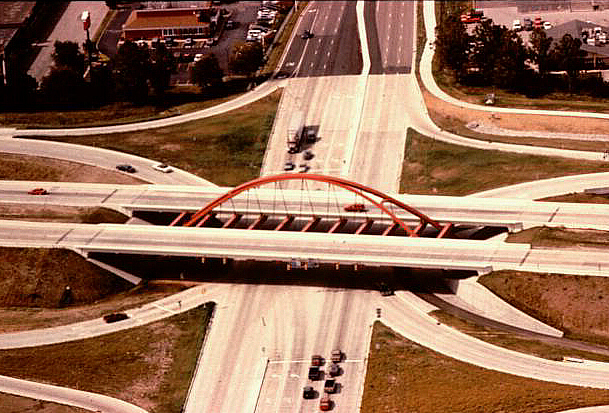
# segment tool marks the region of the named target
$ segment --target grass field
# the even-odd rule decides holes
[[[208,304],[154,323],[94,338],[47,346],[0,351],[0,374],[99,393],[118,398],[142,407],[152,413],[165,413],[180,412],[186,396],[209,321],[213,311],[213,303]]]
[[[558,384],[523,378],[477,367],[442,355],[403,338],[381,323],[376,322],[373,329],[361,411],[366,413],[407,412],[428,413],[449,412],[470,413],[493,412],[526,413],[549,413],[579,407],[609,404],[609,390],[599,390]]]
[[[609,171],[609,164],[604,162],[572,160],[564,158],[517,154],[497,151],[488,151],[446,143],[429,138],[409,128],[405,152],[400,188],[400,192],[416,194],[464,195],[512,184],[554,177],[587,173]]]

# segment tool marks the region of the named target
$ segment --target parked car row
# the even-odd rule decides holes
[[[546,30],[552,28],[552,24],[547,21],[543,22],[541,17],[536,17],[532,20],[526,16],[521,23],[520,19],[513,20],[512,29],[514,31],[523,31],[521,30],[530,31],[536,28],[542,28]]]
[[[343,360],[344,354],[340,349],[334,349],[331,354],[331,363],[328,367],[328,376],[324,382],[323,389],[323,396],[321,397],[319,406],[321,411],[326,411],[331,410],[334,404],[329,395],[336,393],[339,387],[339,383],[336,381],[336,377],[340,375],[342,371],[339,365],[339,363]],[[314,354],[311,359],[311,366],[309,367],[308,378],[312,381],[316,381],[321,379],[323,373],[320,368],[325,362],[324,358],[318,354]],[[303,399],[312,399],[316,397],[317,393],[311,385],[308,385],[303,388]]]

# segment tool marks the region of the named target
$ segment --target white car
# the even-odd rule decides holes
[[[170,166],[166,164],[163,163],[154,164],[152,168],[156,170],[161,172],[168,173],[173,171],[173,168]]]
[[[552,28],[552,24],[550,22],[546,21],[543,23],[543,27],[546,31],[547,30]]]
[[[520,31],[522,30],[522,26],[520,20],[515,20],[513,21],[512,30],[515,31]]]
[[[203,58],[203,54],[197,53],[199,54],[195,54],[193,62],[194,61],[195,63],[199,61]]]

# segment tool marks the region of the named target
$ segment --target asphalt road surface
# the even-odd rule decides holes
[[[314,1],[309,3],[294,31],[295,35],[286,53],[282,65],[279,70],[279,76],[299,77],[316,76],[351,75],[361,73],[362,63],[356,16],[356,2],[350,1]],[[310,30],[313,35],[311,39],[302,39],[301,35],[305,30]]]

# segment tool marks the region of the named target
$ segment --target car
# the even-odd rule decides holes
[[[522,30],[522,26],[520,20],[517,19],[513,21],[512,28],[513,31],[520,31]]]
[[[186,38],[184,42],[184,47],[188,47],[189,48],[193,46],[194,42],[192,38]]]
[[[314,366],[321,366],[323,363],[323,357],[320,355],[316,354],[311,357],[311,365]]]
[[[225,29],[229,30],[233,29],[237,26],[235,21],[231,20],[227,20],[225,24]]]
[[[321,375],[321,372],[318,366],[310,366],[308,372],[308,376],[309,380],[316,381],[314,380],[319,380]]]
[[[166,173],[169,173],[173,171],[173,168],[170,166],[166,164],[162,163],[159,163],[154,165],[153,164],[152,168],[158,171]]]
[[[529,18],[524,18],[523,20],[523,24],[524,30],[529,31],[531,31],[533,28],[533,23],[531,19]]]
[[[304,163],[303,163],[299,165],[300,170],[298,171],[301,173],[305,173],[309,171],[310,170],[310,166],[308,164]]]
[[[28,190],[28,194],[33,195],[47,195],[48,193],[48,191],[46,189],[42,188],[35,188],[29,191]]]
[[[319,406],[321,411],[328,411],[332,409],[333,403],[329,396],[327,394],[323,396],[320,401],[320,406]]]
[[[332,362],[336,363],[340,363],[341,362],[343,358],[343,354],[341,350],[339,349],[333,349],[331,353],[331,358]]]
[[[307,40],[305,39],[309,39],[313,37],[313,35],[310,30],[303,30],[305,31],[301,34],[301,38]]]
[[[303,154],[303,158],[306,160],[311,160],[314,156],[314,155],[311,150],[306,150]]]
[[[312,386],[305,386],[303,389],[303,398],[306,399],[311,399],[315,398],[316,393]]]
[[[335,379],[334,378],[330,378],[330,379],[325,380],[324,387],[324,392],[330,394],[335,393],[337,388],[337,384]]]
[[[543,28],[546,30],[548,30],[552,28],[552,24],[550,22],[546,21],[543,24]]]
[[[533,24],[534,28],[541,28],[542,26],[542,21],[541,17],[535,17]]]
[[[120,164],[116,166],[116,169],[123,172],[134,173],[136,172],[136,170],[132,165],[126,164]]]
[[[287,161],[284,165],[283,169],[285,170],[283,171],[290,171],[295,169],[295,164],[291,161]]]
[[[203,54],[198,53],[197,55],[196,53],[193,60],[195,63],[199,61],[203,58]]]
[[[128,314],[122,313],[112,313],[110,314],[104,315],[103,318],[106,323],[111,323],[121,321],[129,318]]]
[[[495,103],[495,95],[494,93],[490,93],[485,96],[485,102],[483,102],[487,105],[494,105]]]
[[[165,45],[168,47],[173,47],[175,44],[175,42],[173,38],[171,37],[166,37],[164,38],[165,42]]]
[[[347,212],[366,212],[367,210],[364,204],[356,203],[352,204],[351,204],[344,207],[344,210]]]
[[[334,377],[340,375],[340,367],[338,364],[334,363],[331,363],[328,369],[328,374],[331,376],[329,377]]]
[[[386,284],[382,282],[381,282],[378,288],[379,288],[379,292],[381,293],[381,296],[389,296],[394,295],[394,292],[392,288],[391,288]]]

